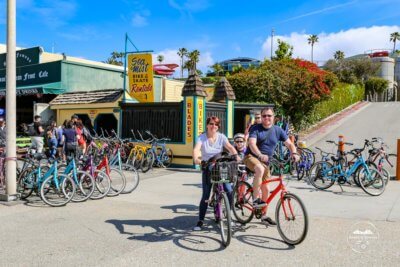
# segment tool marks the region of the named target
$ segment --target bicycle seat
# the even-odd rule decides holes
[[[362,149],[354,149],[349,152],[354,152],[356,154],[362,154],[360,153],[364,150]]]
[[[34,159],[39,161],[45,158],[44,154],[40,153],[36,153],[31,156],[34,158]]]
[[[331,160],[335,162],[338,162],[341,158],[340,157],[332,156],[331,155]]]

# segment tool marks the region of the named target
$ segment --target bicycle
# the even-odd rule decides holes
[[[237,167],[237,163],[233,161],[233,157],[222,157],[218,159],[211,159],[208,161],[202,161],[202,168],[210,171],[210,177],[212,185],[212,195],[209,201],[210,205],[214,207],[214,214],[215,222],[219,225],[222,244],[226,247],[229,246],[232,236],[232,220],[230,210],[230,206],[228,198],[223,186],[224,183],[230,183],[234,181]]]
[[[334,166],[329,162],[324,161],[316,162],[310,172],[310,182],[316,189],[325,190],[332,186],[337,180],[343,192],[341,185],[345,183],[350,183],[351,176],[360,186],[364,192],[372,196],[380,196],[384,191],[386,185],[382,176],[375,168],[368,166],[362,154],[370,141],[366,140],[363,149],[353,149],[350,153],[357,158],[352,164],[349,164],[347,169],[343,168],[343,164],[339,162],[344,160],[343,157],[330,157],[335,164]]]
[[[240,223],[245,224],[250,223],[254,216],[258,219],[261,219],[263,212],[265,214],[273,199],[279,194],[279,199],[276,206],[275,212],[275,216],[277,224],[277,228],[280,235],[286,244],[295,245],[300,244],[306,237],[308,230],[308,217],[306,209],[300,198],[296,195],[287,191],[284,183],[283,183],[285,167],[290,159],[280,162],[275,159],[271,159],[269,163],[276,165],[279,169],[279,176],[262,182],[262,184],[268,184],[274,182],[278,182],[278,184],[275,188],[269,195],[267,199],[262,199],[267,205],[261,208],[254,208],[252,202],[253,188],[246,180],[247,172],[245,168],[238,168],[238,172],[242,174],[239,181],[236,185],[233,192],[233,198],[234,204],[233,209],[233,213],[235,217]],[[298,231],[293,230],[298,227]]]

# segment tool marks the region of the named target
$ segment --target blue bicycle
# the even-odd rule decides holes
[[[337,181],[341,185],[345,183],[350,183],[351,179],[356,179],[363,191],[368,194],[374,196],[379,196],[384,192],[386,184],[382,176],[376,168],[368,166],[362,154],[362,152],[366,146],[362,149],[355,149],[351,152],[358,156],[357,157],[354,163],[346,169],[344,169],[341,163],[343,160],[342,156],[336,157],[332,156],[331,159],[334,163],[334,165],[327,161],[320,161],[314,164],[310,171],[310,175],[309,180],[312,185],[318,189],[324,190],[329,188]]]

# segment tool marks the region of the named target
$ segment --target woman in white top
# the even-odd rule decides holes
[[[237,161],[241,161],[240,160],[235,149],[229,142],[227,138],[224,134],[218,132],[220,121],[218,117],[213,116],[208,118],[207,119],[207,126],[206,132],[200,135],[197,139],[193,152],[193,157],[195,164],[201,164],[201,160],[206,161],[218,154],[222,152],[225,147],[232,155],[236,155]],[[201,230],[207,209],[208,205],[206,201],[209,199],[212,186],[210,179],[210,174],[208,170],[202,170],[202,197],[199,206],[199,220],[194,230]],[[224,184],[224,188],[227,193],[230,202],[232,202],[232,186],[229,184]]]

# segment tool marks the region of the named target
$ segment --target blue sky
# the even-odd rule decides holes
[[[293,44],[295,56],[310,59],[310,48],[306,41],[308,34],[319,34],[320,40],[315,47],[315,59],[321,61],[329,59],[335,50],[342,50],[349,56],[371,49],[382,48],[392,48],[393,44],[389,42],[389,34],[394,31],[400,31],[400,0],[362,1],[297,1],[255,0],[251,1],[169,0],[138,1],[118,0],[110,1],[44,0],[17,0],[17,45],[21,47],[41,46],[50,53],[54,47],[54,52],[100,61],[106,60],[112,51],[123,51],[125,31],[140,50],[154,50],[155,54],[163,54],[166,63],[179,62],[176,52],[178,48],[183,47],[200,50],[201,54],[200,68],[204,71],[213,63],[237,56],[244,56],[262,59],[270,56],[270,40],[271,28],[275,29],[276,37]],[[0,0],[0,43],[6,43],[5,5],[7,0]]]

